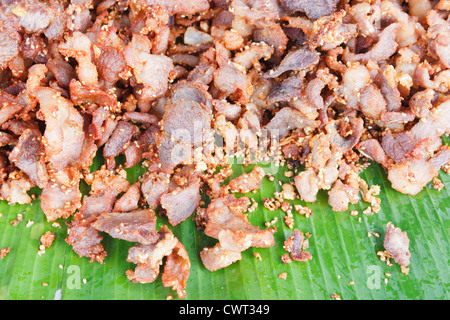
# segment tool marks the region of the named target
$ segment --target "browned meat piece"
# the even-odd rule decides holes
[[[172,252],[167,256],[166,264],[165,264],[162,276],[162,282],[165,287],[172,287],[172,289],[176,291],[179,298],[185,298],[186,294],[185,290],[190,272],[191,265],[188,254],[184,246],[178,241]]]
[[[137,242],[144,245],[148,245],[154,243],[158,237],[156,233],[156,216],[152,210],[136,210],[129,212],[108,212],[101,214],[91,226],[96,229],[107,233],[113,237],[132,242]]]
[[[242,95],[247,93],[249,83],[247,82],[247,78],[244,72],[241,70],[234,64],[230,62],[231,63],[225,63],[218,68],[214,73],[214,85],[220,90],[227,96],[239,91]]]
[[[126,148],[124,152],[126,159],[125,168],[130,168],[135,166],[139,164],[143,158],[149,158],[149,155],[154,154],[154,148],[156,145],[157,136],[160,134],[158,126],[150,126],[148,129],[141,133],[137,139],[133,138]]]
[[[345,58],[347,62],[353,62],[358,61],[365,62],[369,61],[378,62],[387,59],[395,53],[398,47],[398,43],[396,42],[395,37],[399,29],[400,25],[397,23],[392,23],[382,31],[379,35],[378,41],[370,50],[365,53],[354,54],[350,53]]]
[[[134,210],[138,208],[140,196],[141,196],[140,187],[140,183],[136,182],[126,191],[124,195],[120,196],[122,197],[116,201],[114,205],[114,209],[112,209],[116,212],[126,212]]]
[[[72,79],[69,84],[70,88],[70,97],[72,102],[76,105],[85,105],[88,107],[93,104],[108,108],[110,110],[116,110],[117,100],[116,96],[93,85],[84,85],[74,79]]]
[[[317,47],[327,51],[338,47],[341,43],[346,43],[357,35],[357,25],[350,23],[343,23],[343,18],[346,14],[346,12],[342,10],[327,16],[322,17],[314,21],[308,40],[310,49],[313,49]]]
[[[200,253],[200,257],[204,266],[210,271],[215,271],[226,267],[237,261],[242,260],[242,255],[240,251],[236,251],[228,250],[223,248],[219,242],[215,246],[211,247],[204,247]]]
[[[124,151],[132,138],[138,132],[138,128],[134,125],[127,121],[121,120],[117,125],[111,136],[104,146],[103,152],[103,156],[106,158],[116,157]]]
[[[9,144],[13,141],[14,137],[10,134],[4,132],[0,132],[0,147],[1,147],[5,146]]]
[[[180,99],[167,106],[162,120],[163,136],[158,151],[162,169],[166,172],[170,172],[175,166],[181,163],[186,164],[192,163],[194,157],[193,153],[195,148],[203,148],[205,144],[209,142],[211,119],[207,111],[197,102],[193,100]],[[178,117],[183,113],[183,118]]]
[[[170,96],[171,101],[173,101],[185,99],[192,100],[198,103],[207,111],[212,111],[212,104],[211,100],[212,98],[209,92],[207,91],[208,87],[200,83],[193,83],[184,81],[180,81],[171,89]]]
[[[288,134],[290,130],[298,129],[311,128],[316,128],[320,123],[317,121],[313,121],[304,116],[302,113],[292,108],[286,107],[278,111],[275,115],[265,127],[265,128],[270,134],[270,136],[274,136],[280,138],[284,138]]]
[[[330,140],[333,145],[341,149],[345,152],[352,149],[359,141],[361,137],[364,130],[364,121],[360,118],[353,117],[349,117],[349,121],[342,120],[336,121],[331,121],[326,127],[327,132],[330,134]],[[342,135],[339,129],[342,125],[348,127],[348,130],[344,131],[345,135]]]
[[[45,214],[48,221],[53,221],[59,218],[67,218],[75,213],[76,210],[81,207],[81,193],[79,190],[79,181],[75,180],[74,184],[70,186],[66,186],[63,184],[56,182],[49,182],[43,189],[40,197],[42,210]]]
[[[96,67],[92,61],[91,48],[92,44],[90,38],[86,35],[76,30],[70,37],[68,37],[66,42],[59,45],[59,49],[61,53],[65,56],[71,57],[76,59],[78,63],[78,69],[77,73],[80,81],[83,85],[95,85],[98,81],[98,75]]]
[[[328,194],[329,198],[328,202],[331,206],[333,211],[344,211],[348,210],[348,204],[350,203],[357,204],[359,199],[358,194],[359,190],[357,185],[355,186],[344,184],[341,180],[337,180]]]
[[[41,188],[43,188],[47,185],[48,177],[47,170],[43,155],[44,151],[44,147],[42,143],[42,137],[40,131],[33,129],[26,129],[21,135],[17,144],[9,155],[9,159],[13,164],[26,173],[31,181]]]
[[[386,110],[386,102],[379,88],[374,85],[370,85],[363,89],[361,96],[360,105],[360,109],[365,117],[372,119],[380,119],[382,112]]]
[[[13,24],[5,19],[0,20],[0,70],[5,69],[10,61],[14,59],[19,53],[19,47],[21,39],[20,35],[16,29],[14,28]]]
[[[204,216],[206,221],[205,234],[211,237],[218,239],[224,249],[236,251],[243,251],[250,247],[269,247],[274,245],[274,240],[273,233],[269,230],[261,230],[259,227],[253,226],[249,223],[246,215],[242,214],[249,204],[248,198],[242,197],[238,199],[231,195],[227,195],[215,199],[209,204]]]
[[[26,105],[21,104],[16,97],[13,96],[2,90],[0,92],[0,102],[1,106],[0,111],[0,125],[4,124],[6,122],[10,119],[16,114],[20,112],[25,106]]]
[[[247,70],[254,66],[259,67],[259,60],[263,59],[268,60],[272,55],[274,51],[273,47],[263,42],[254,43],[243,51],[236,53],[235,58],[234,56],[233,62],[237,63],[242,66]]]
[[[29,180],[25,178],[20,178],[18,179],[11,179],[2,184],[0,188],[0,194],[2,199],[8,201],[8,204],[12,205],[17,203],[22,204],[26,204],[31,203],[31,197],[26,193],[32,186]]]
[[[253,40],[258,42],[262,42],[267,44],[274,48],[274,53],[271,58],[272,62],[279,63],[280,60],[286,49],[287,44],[289,40],[285,33],[280,25],[276,24],[271,24],[263,28],[253,31]]]
[[[435,91],[431,89],[425,89],[427,90],[417,92],[413,95],[409,101],[409,106],[412,112],[416,117],[423,118],[429,116],[430,110],[433,107],[432,102],[435,97]]]
[[[66,89],[69,88],[69,83],[70,85],[71,80],[75,78],[75,73],[71,65],[67,62],[63,60],[55,59],[49,59],[46,64],[46,66],[48,69],[55,77],[59,86]]]
[[[391,166],[388,171],[388,178],[391,183],[393,188],[401,193],[408,194],[413,196],[420,192],[433,178],[437,176],[438,171],[430,162],[423,159],[413,159],[413,160],[397,163]]]
[[[318,63],[319,59],[317,52],[306,49],[300,49],[293,51],[289,52],[283,59],[279,65],[265,74],[267,77],[274,78],[279,76],[285,72],[290,70],[299,71],[306,69]]]
[[[434,167],[438,170],[445,165],[450,161],[450,147],[447,146],[440,151],[435,154],[429,161],[433,166]]]
[[[417,143],[425,141],[428,149],[432,149],[429,147],[436,144],[437,139],[440,143],[440,138],[439,138],[442,134],[446,134],[450,133],[450,99],[438,105],[432,109],[428,117],[414,125],[409,132],[413,135]]]
[[[441,17],[438,12],[434,10],[430,10],[426,15],[426,19],[429,26],[428,30],[427,35],[432,40],[429,45],[431,50],[438,56],[441,62],[446,68],[450,68],[450,46],[449,42],[450,38],[450,28],[448,22]]]
[[[300,96],[304,87],[304,78],[301,74],[297,74],[288,78],[281,82],[276,83],[271,90],[268,96],[267,101],[268,104],[271,104],[282,101],[289,101],[294,98]]]
[[[406,232],[402,232],[402,230],[389,222],[387,225],[384,240],[384,247],[396,262],[402,266],[406,267],[410,264],[410,260],[411,254],[409,250],[409,239]]]
[[[295,185],[298,192],[302,200],[309,202],[315,202],[317,199],[317,194],[319,190],[319,182],[316,174],[313,169],[307,169],[307,170],[300,172],[299,175],[294,178]]]
[[[403,132],[396,135],[389,134],[385,134],[382,139],[382,143],[381,144],[383,148],[387,155],[395,161],[398,161],[404,158],[406,154],[410,153],[414,150],[416,146],[416,142],[414,138],[409,132]]]
[[[84,122],[82,117],[70,101],[62,97],[59,91],[46,87],[41,87],[38,81],[46,76],[47,68],[43,65],[34,65],[29,69],[30,75],[27,84],[27,88],[30,94],[36,97],[40,104],[40,110],[46,123],[46,128],[44,134],[45,144],[44,142],[46,159],[50,162],[51,166],[57,170],[62,170],[78,161],[83,146],[85,135],[83,128]]]
[[[167,56],[150,54],[149,52],[151,45],[148,39],[142,35],[135,34],[132,40],[124,50],[124,55],[127,65],[132,68],[137,83],[143,85],[139,98],[144,105],[149,102],[164,95],[168,88],[168,82],[169,74],[173,68],[173,61]],[[149,110],[146,106],[144,110]]]
[[[158,120],[157,116],[148,113],[138,112],[133,112],[129,111],[124,113],[124,119],[129,120],[133,122],[149,124],[157,124]]]
[[[384,67],[377,75],[375,79],[376,84],[378,85],[386,103],[386,111],[392,112],[393,111],[400,111],[402,98],[399,90],[398,89],[398,84],[395,78],[396,76],[395,69],[391,67]],[[411,120],[415,119],[413,117]]]
[[[91,262],[95,260],[101,263],[106,255],[103,247],[100,242],[103,239],[98,230],[91,227],[91,223],[93,223],[100,214],[107,212],[111,212],[117,196],[128,189],[129,185],[128,181],[120,175],[114,175],[113,172],[106,170],[100,170],[95,172],[91,187],[90,195],[84,197],[82,206],[76,214],[73,222],[69,224],[68,229],[69,235],[66,242],[72,246],[74,251],[81,257],[87,257],[91,258]]]
[[[175,188],[174,190],[167,193],[162,194],[160,200],[162,208],[164,208],[170,224],[174,226],[180,223],[188,218],[197,208],[200,202],[201,197],[200,192],[201,182],[199,178],[196,178],[189,182],[184,186]]]
[[[336,10],[336,6],[338,2],[337,0],[320,0],[316,1],[298,0],[281,0],[281,5],[288,10],[298,11],[305,12],[308,17],[312,19],[316,19],[326,15],[330,15]]]
[[[45,247],[50,247],[53,242],[54,241],[56,237],[55,234],[49,231],[48,230],[45,234],[40,237],[40,240],[41,244]]]
[[[261,182],[265,175],[264,171],[261,167],[255,166],[253,170],[249,173],[245,173],[231,180],[228,184],[230,191],[235,192],[246,193],[258,190],[260,187]]]
[[[386,154],[380,143],[375,139],[369,139],[361,142],[356,146],[360,153],[370,158],[386,167],[388,166],[388,159]]]
[[[106,212],[111,212],[117,196],[121,193],[127,191],[129,187],[129,182],[123,177],[119,175],[115,175],[112,171],[106,170],[101,170],[94,172],[94,175],[89,196],[85,196],[83,200],[83,204],[78,213],[75,220],[82,220],[87,223],[93,222],[99,214]]]
[[[86,257],[90,258],[90,262],[93,262],[95,260],[102,263],[107,254],[100,242],[101,242],[103,238],[98,231],[89,226],[73,223],[68,229],[68,237],[66,238],[66,242],[71,245],[75,253],[76,253],[81,257]]]
[[[99,78],[109,82],[113,83],[119,80],[121,73],[125,71],[126,67],[127,67],[126,62],[122,54],[115,48],[99,45],[95,45],[99,53],[94,55],[94,62],[97,68]]]
[[[158,173],[150,173],[145,179],[142,183],[141,188],[142,193],[145,200],[148,204],[150,209],[156,209],[159,204],[160,204],[160,200],[162,195],[168,192],[169,188],[169,179],[166,174],[162,173],[156,174]]]
[[[134,271],[130,270],[126,271],[126,275],[132,282],[139,283],[150,283],[156,280],[159,274],[160,267],[163,263],[163,258],[167,255],[167,259],[163,274],[163,286],[170,287],[177,291],[179,297],[183,298],[186,294],[184,290],[186,286],[186,282],[188,278],[190,269],[190,260],[184,247],[167,227],[163,226],[157,233],[157,237],[154,242],[148,245],[139,244],[129,249],[128,254],[127,261],[137,265]]]
[[[300,261],[307,261],[312,259],[311,255],[308,251],[304,251],[309,247],[309,242],[307,238],[305,238],[303,232],[300,232],[298,229],[294,229],[291,236],[284,242],[284,249],[290,253],[291,260]]]

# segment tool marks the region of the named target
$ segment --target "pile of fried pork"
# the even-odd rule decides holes
[[[127,261],[137,266],[125,273],[132,282],[147,283],[157,280],[164,259],[162,283],[184,297],[190,266],[189,256],[183,245],[166,225],[157,230],[155,211],[166,215],[171,227],[193,217],[206,235],[219,240],[215,246],[203,249],[199,254],[206,268],[212,271],[223,268],[242,258],[241,253],[248,248],[274,246],[274,229],[250,225],[246,213],[252,201],[238,194],[258,190],[265,173],[258,165],[250,172],[223,183],[233,173],[227,161],[231,157],[243,157],[245,164],[271,159],[277,163],[293,163],[301,168],[293,179],[299,198],[307,203],[316,201],[318,190],[327,190],[333,211],[347,211],[350,203],[360,202],[360,190],[367,187],[359,176],[358,158],[371,159],[385,168],[393,188],[404,194],[415,195],[438,175],[440,168],[448,169],[450,148],[442,143],[441,136],[450,132],[450,0],[353,0],[104,0],[22,1],[0,0],[0,196],[10,204],[25,204],[33,201],[28,191],[35,186],[41,189],[40,203],[48,221],[68,219],[68,242],[79,256],[102,262],[107,254],[102,244],[102,233],[137,244],[128,251]],[[146,171],[134,185],[127,180],[125,169],[145,165]],[[99,170],[90,171],[95,157],[105,159]],[[88,195],[80,192],[81,180],[91,186]],[[204,206],[203,191],[211,202]]]

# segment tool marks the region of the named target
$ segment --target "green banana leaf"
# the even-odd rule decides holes
[[[440,192],[429,185],[415,197],[404,195],[392,189],[383,168],[376,164],[371,164],[360,176],[370,185],[380,185],[381,210],[371,216],[361,213],[370,205],[362,201],[345,212],[333,212],[328,204],[326,191],[319,192],[318,201],[312,204],[307,204],[298,199],[289,202],[310,207],[313,213],[309,218],[293,210],[294,228],[311,235],[309,241],[312,260],[305,262],[293,261],[285,265],[280,257],[287,252],[282,248],[284,242],[293,232],[284,222],[285,213],[280,210],[270,211],[262,205],[263,198],[273,197],[273,193],[281,190],[280,184],[291,180],[283,174],[286,168],[260,165],[267,171],[276,171],[274,182],[265,177],[259,191],[246,195],[256,200],[259,204],[256,210],[248,215],[249,221],[254,225],[265,228],[264,223],[278,217],[276,224],[275,246],[270,248],[251,248],[243,252],[241,260],[226,268],[213,272],[208,271],[201,262],[199,252],[203,247],[215,245],[216,241],[195,228],[195,223],[190,219],[172,228],[164,215],[158,216],[158,225],[167,224],[185,246],[191,260],[191,269],[187,287],[187,299],[197,300],[204,299],[331,299],[337,295],[342,299],[448,299],[449,269],[449,244],[448,240],[450,204],[449,197],[450,177],[442,172],[438,175],[446,187]],[[165,299],[169,296],[178,299],[173,289],[162,286],[161,276],[152,284],[133,284],[126,278],[125,271],[136,266],[126,262],[128,248],[135,244],[104,235],[103,244],[108,255],[102,264],[78,257],[65,241],[67,234],[66,220],[58,220],[59,226],[46,221],[38,199],[29,204],[9,206],[5,201],[0,202],[0,249],[11,247],[10,251],[0,262],[0,299],[98,299]],[[383,251],[383,238],[386,225],[390,221],[407,233],[410,240],[411,262],[409,274],[404,274],[396,263],[391,266],[380,260],[377,251]],[[42,254],[38,254],[41,237],[48,230],[56,235],[55,242]],[[143,173],[144,168],[127,169],[129,181],[134,182]],[[252,166],[233,165],[233,177],[252,170]],[[19,213],[24,219],[13,227],[11,221],[16,220]],[[102,161],[97,159],[92,169],[98,168]],[[359,211],[357,216],[349,214],[354,210]],[[83,185],[81,190],[87,193],[87,186]],[[278,276],[286,272],[285,280]],[[31,190],[38,195],[40,190]]]

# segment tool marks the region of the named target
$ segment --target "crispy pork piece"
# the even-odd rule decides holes
[[[200,257],[204,266],[210,271],[215,271],[226,267],[237,261],[242,260],[242,255],[240,251],[236,251],[225,249],[221,246],[220,242],[215,245],[216,246],[210,247],[204,247],[200,253]]]
[[[258,190],[260,187],[261,182],[265,175],[264,171],[260,166],[255,166],[253,170],[249,173],[245,173],[231,180],[228,184],[230,191],[235,192],[246,193]]]
[[[296,1],[294,0],[281,0],[280,2],[282,6],[288,10],[304,12],[309,18],[314,19],[320,18],[320,17],[332,14],[336,10],[336,6],[338,2],[337,0],[321,0],[312,2],[305,0]]]
[[[100,215],[91,226],[97,230],[107,233],[113,237],[132,242],[137,242],[144,245],[147,245],[155,242],[157,238],[155,227],[156,227],[156,218],[155,213],[151,210],[135,210],[128,212],[106,212]]]
[[[31,203],[32,199],[28,194],[27,191],[32,187],[32,183],[25,177],[20,177],[17,179],[11,179],[2,184],[0,188],[0,194],[2,199],[7,201],[9,205],[20,204],[26,204]]]
[[[186,293],[185,289],[187,285],[187,281],[190,273],[190,269],[191,265],[188,254],[184,246],[183,246],[179,240],[176,245],[172,251],[167,257],[162,276],[162,282],[165,287],[172,287],[172,289],[176,291],[179,298],[186,298]]]
[[[36,97],[40,105],[40,110],[46,123],[44,135],[45,143],[44,143],[46,159],[50,163],[51,167],[57,170],[63,170],[72,165],[78,161],[84,143],[85,135],[83,128],[84,124],[83,118],[70,101],[61,96],[60,92],[52,88],[40,86],[39,82],[44,78],[48,70],[45,65],[38,64],[32,66],[29,71],[30,75],[27,84],[27,89],[32,96]]]
[[[44,146],[42,142],[42,136],[38,129],[26,129],[21,135],[17,144],[8,156],[9,160],[26,174],[32,182],[41,188],[45,187],[49,179],[43,154],[44,152]]]
[[[163,173],[149,173],[146,177],[142,183],[141,189],[144,199],[148,204],[150,209],[156,209],[160,203],[161,196],[169,191],[169,184],[170,180],[167,174]]]
[[[308,68],[315,65],[319,62],[319,57],[317,52],[306,49],[299,49],[294,51],[290,51],[283,59],[278,66],[271,70],[266,73],[266,77],[274,78],[279,76],[285,72],[293,70],[296,71],[300,71]]]
[[[243,251],[250,247],[269,247],[274,245],[274,239],[272,231],[267,229],[263,230],[258,227],[251,225],[248,220],[246,215],[241,212],[246,211],[250,201],[245,197],[237,198],[230,194],[215,199],[211,202],[206,211],[204,217],[206,223],[205,228],[205,234],[211,237],[218,239],[224,249],[235,251]]]
[[[98,75],[97,70],[95,65],[92,61],[91,49],[92,43],[89,37],[85,34],[79,31],[75,31],[70,37],[68,37],[66,42],[59,45],[59,49],[61,53],[65,56],[71,57],[76,59],[78,63],[78,69],[77,73],[81,83],[85,85],[95,85],[98,81]]]
[[[150,283],[155,281],[159,275],[160,267],[163,263],[163,258],[167,256],[166,264],[165,264],[162,277],[163,285],[167,287],[171,287],[177,291],[179,298],[184,298],[186,295],[185,289],[190,270],[190,261],[186,249],[167,227],[163,226],[160,230],[156,232],[156,236],[151,244],[144,244],[140,243],[130,248],[128,252],[127,261],[137,264],[135,270],[127,270],[126,274],[129,280],[136,283]]]
[[[265,127],[265,128],[271,135],[281,139],[287,136],[290,130],[298,129],[311,128],[316,128],[319,124],[319,122],[308,119],[305,115],[298,111],[294,109],[289,107],[285,107],[278,111],[275,115]]]
[[[106,256],[106,252],[101,243],[103,238],[100,234],[98,230],[94,229],[91,225],[97,218],[100,214],[105,213],[112,212],[114,204],[118,195],[128,189],[129,183],[126,179],[119,175],[115,175],[112,171],[102,169],[95,172],[92,182],[89,196],[85,196],[82,204],[79,210],[76,214],[73,221],[68,226],[68,236],[65,241],[72,246],[74,251],[81,257],[89,257],[93,261],[102,262]]]
[[[388,178],[391,183],[393,188],[401,193],[408,194],[413,196],[420,192],[432,179],[438,175],[438,170],[430,162],[423,159],[413,159],[392,165],[388,171]]]
[[[406,232],[402,232],[401,228],[395,227],[390,221],[387,225],[383,244],[385,248],[395,261],[402,266],[407,267],[410,263],[411,253],[409,250],[409,239]]]
[[[210,133],[211,125],[211,118],[208,112],[204,109],[200,103],[190,99],[179,99],[174,101],[169,105],[165,107],[165,112],[162,121],[163,134],[158,151],[161,167],[166,172],[170,172],[179,164],[191,164],[196,158],[194,151],[199,148],[203,151],[204,146],[211,143]],[[179,118],[180,113],[184,115],[183,118]]]
[[[283,248],[290,253],[291,260],[300,261],[307,261],[312,259],[311,255],[308,251],[304,251],[309,247],[309,242],[307,237],[305,238],[304,234],[297,229],[294,229],[291,235],[284,243]]]
[[[450,150],[440,137],[450,133],[450,36],[448,0],[371,1],[305,0],[146,0],[142,1],[84,0],[58,1],[2,0],[0,11],[0,198],[11,203],[30,203],[35,196],[27,194],[35,186],[42,189],[39,199],[47,221],[74,216],[69,224],[67,241],[79,256],[102,262],[106,256],[101,232],[139,244],[130,249],[128,260],[138,265],[126,273],[132,282],[152,283],[158,276],[161,265],[166,258],[162,284],[176,290],[179,297],[184,297],[190,266],[187,251],[166,226],[155,231],[157,210],[166,215],[170,224],[176,226],[195,214],[196,226],[218,241],[217,245],[202,250],[200,256],[207,270],[219,270],[242,258],[241,252],[250,247],[274,246],[273,230],[251,225],[245,213],[251,201],[246,197],[237,198],[228,192],[248,193],[258,190],[265,172],[257,165],[251,172],[223,183],[232,172],[228,158],[243,156],[245,165],[261,162],[285,163],[297,173],[292,177],[296,188],[283,188],[283,194],[309,202],[317,201],[320,190],[326,190],[332,211],[343,211],[361,199],[378,205],[367,185],[358,175],[367,163],[355,165],[361,155],[381,164],[393,188],[402,193],[416,195],[443,170],[449,172]],[[311,257],[305,252],[307,240],[297,229],[285,244],[293,259],[307,260]],[[130,187],[124,169],[137,167],[146,172]],[[83,180],[91,187],[89,194],[82,196]],[[403,237],[393,226],[386,235]],[[97,155],[103,156],[105,164],[98,170]],[[210,197],[210,204],[204,207],[203,193]]]
[[[177,187],[173,190],[167,193],[162,194],[160,200],[162,208],[164,208],[170,224],[174,226],[184,221],[195,212],[200,202],[201,197],[200,193],[201,181],[199,178],[195,178],[183,186]]]
[[[126,212],[134,210],[138,208],[139,204],[139,200],[141,196],[140,186],[140,182],[137,182],[130,186],[130,188],[115,202],[113,211],[118,212]]]

